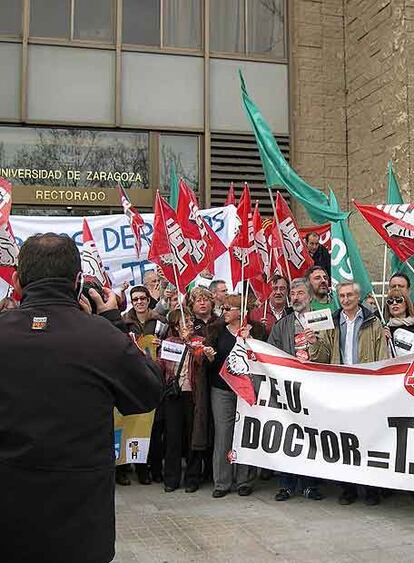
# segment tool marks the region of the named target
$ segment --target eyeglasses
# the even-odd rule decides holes
[[[132,298],[131,301],[133,303],[141,301],[146,301],[149,299],[146,297],[134,297],[136,298]]]
[[[240,307],[233,307],[227,306],[223,306],[222,310],[223,309],[225,311],[240,310]]]
[[[402,297],[395,297],[393,298],[387,298],[386,301],[387,305],[393,305],[394,303],[399,304],[401,304],[405,302],[405,299]]]

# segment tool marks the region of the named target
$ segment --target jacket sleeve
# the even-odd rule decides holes
[[[375,327],[377,333],[375,341],[375,358],[377,361],[390,358],[389,351],[383,327],[380,321],[377,318],[375,322],[377,326]]]
[[[328,330],[320,333],[315,343],[309,346],[309,353],[311,361],[328,364],[332,362],[331,361],[333,341],[331,337],[332,330]]]
[[[122,332],[126,334],[129,332],[128,326],[123,319],[118,309],[113,309],[100,314],[99,316],[104,318],[108,320],[112,324]]]
[[[281,321],[275,323],[273,327],[267,340],[268,343],[280,349],[283,349],[282,334],[282,327],[286,325],[285,324],[281,318]]]
[[[164,388],[164,379],[161,368],[154,362],[150,359],[146,357],[128,337],[120,335],[124,342],[116,356],[116,370],[113,375],[112,384],[115,397],[115,405],[122,415],[126,415],[143,413],[151,411],[159,405],[161,401]]]

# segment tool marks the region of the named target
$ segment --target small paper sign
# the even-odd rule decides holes
[[[311,329],[315,331],[333,329],[334,327],[331,310],[328,308],[315,311],[305,312],[304,315],[304,328]]]
[[[180,362],[185,349],[185,345],[177,342],[167,341],[169,340],[163,340],[161,347],[161,353],[160,358],[166,360],[176,362]]]
[[[414,333],[411,332],[403,328],[399,328],[395,330],[393,336],[393,340],[395,348],[396,354],[398,356],[406,355],[413,352],[414,346]]]

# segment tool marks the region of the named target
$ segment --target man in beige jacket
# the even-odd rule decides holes
[[[388,351],[384,331],[380,321],[370,310],[360,304],[360,289],[357,283],[351,281],[338,284],[336,289],[341,308],[333,314],[334,329],[323,331],[318,335],[311,330],[307,330],[305,334],[310,345],[309,349],[310,359],[315,362],[324,363],[349,365],[379,361],[388,358]],[[339,503],[344,505],[353,503],[357,498],[357,486],[352,484],[344,484],[342,493],[339,499]],[[363,492],[366,504],[373,505],[380,503],[378,488],[363,486]]]

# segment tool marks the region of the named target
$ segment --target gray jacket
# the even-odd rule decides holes
[[[295,314],[292,312],[275,323],[268,338],[268,342],[274,346],[291,355],[295,355],[295,346],[294,342],[295,330]]]

